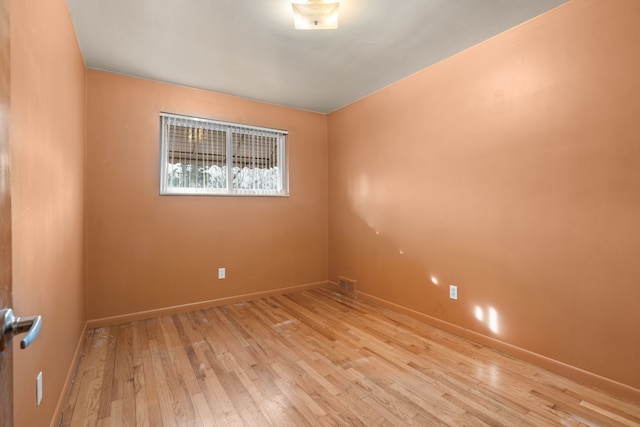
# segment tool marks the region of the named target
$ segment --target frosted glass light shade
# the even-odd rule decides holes
[[[339,2],[332,2],[328,3],[315,1],[307,3],[292,3],[295,27],[297,29],[334,29],[338,28],[338,22]]]

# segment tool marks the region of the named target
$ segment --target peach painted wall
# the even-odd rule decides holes
[[[94,319],[326,281],[328,268],[327,156],[326,115],[290,109],[229,96],[90,70],[87,75],[88,104],[87,193],[88,318]],[[159,115],[160,111],[288,130],[290,197],[247,197],[159,196]],[[216,270],[225,266],[227,279],[218,281]]]
[[[334,283],[340,275],[357,280],[360,291],[463,328],[636,388],[640,388],[640,261],[640,24],[640,2],[636,0],[575,0],[329,115],[329,277]],[[451,301],[448,296],[449,283],[459,286],[459,301]],[[496,325],[489,323],[491,312]]]
[[[84,211],[85,69],[65,0],[11,1],[11,112],[13,267],[14,308],[17,316],[42,314],[43,324],[40,335],[27,350],[19,350],[19,340],[14,338],[14,401],[16,426],[44,426],[50,423],[63,388],[85,320],[84,301]],[[36,374],[43,371],[43,402],[36,407]]]

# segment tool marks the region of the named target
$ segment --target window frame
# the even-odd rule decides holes
[[[288,131],[280,129],[268,128],[196,117],[187,115],[161,112],[160,117],[160,195],[175,196],[173,195],[201,196],[284,197],[289,197],[288,166]],[[226,185],[225,189],[188,187],[169,187],[168,182],[169,149],[167,146],[169,138],[165,131],[165,119],[184,120],[195,124],[200,123],[220,127],[224,129],[226,141],[225,164],[227,172]],[[271,133],[277,140],[277,157],[278,189],[274,190],[252,189],[245,189],[233,188],[233,169],[234,149],[232,141],[234,134],[247,135],[255,131]]]

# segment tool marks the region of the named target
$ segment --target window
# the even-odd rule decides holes
[[[162,113],[161,118],[161,194],[248,195],[288,195],[285,155],[286,131],[254,127]]]

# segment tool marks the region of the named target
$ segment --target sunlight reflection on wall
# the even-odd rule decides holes
[[[489,329],[495,334],[499,334],[499,318],[497,310],[490,306],[487,310],[486,323]],[[485,310],[479,306],[475,306],[474,311],[475,318],[482,323],[485,323]]]
[[[380,200],[384,200],[383,196],[379,194],[381,190],[377,187],[374,193],[369,177],[365,174],[361,174],[355,177],[351,177],[349,186],[350,192],[349,197],[352,202],[353,209],[357,214],[372,230],[376,230],[376,234],[379,235],[379,227],[381,223],[379,216],[380,209],[376,208]]]

